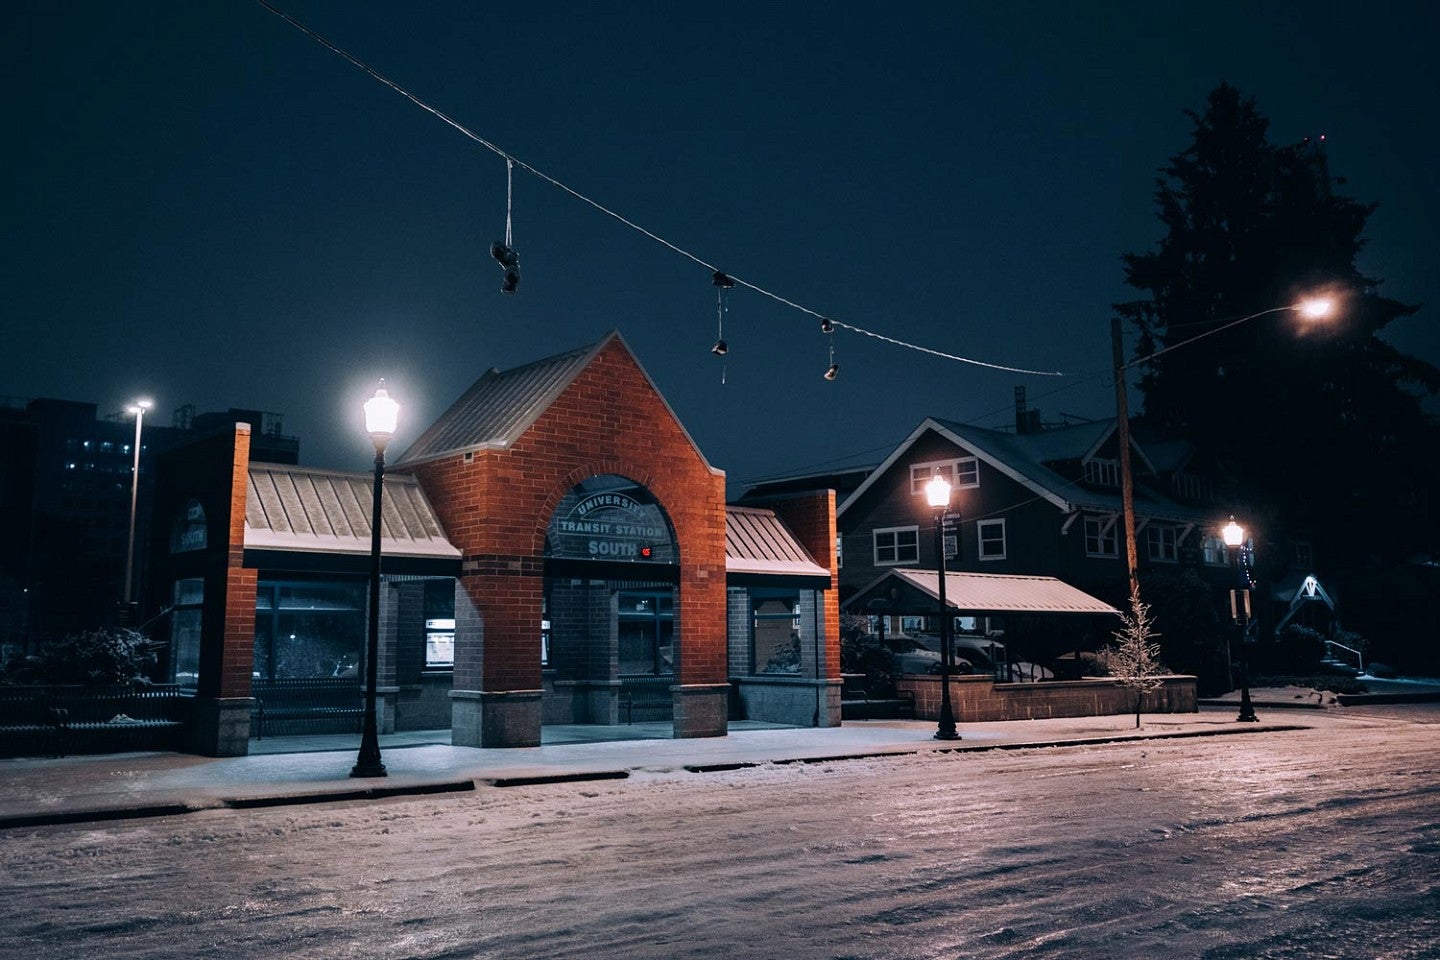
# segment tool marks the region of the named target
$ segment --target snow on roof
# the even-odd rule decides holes
[[[1054,577],[1042,576],[947,572],[945,582],[946,600],[949,608],[960,611],[1011,613],[1120,614],[1116,608]],[[939,603],[939,574],[930,570],[895,569],[886,572],[847,602],[846,608],[865,610],[869,598],[883,595],[886,580],[895,580],[918,591],[931,601]]]
[[[373,475],[256,462],[250,465],[247,493],[244,544],[246,548],[311,553],[370,554]],[[385,475],[381,530],[382,554],[398,556],[459,558],[461,552],[448,541],[415,476],[392,473]]]

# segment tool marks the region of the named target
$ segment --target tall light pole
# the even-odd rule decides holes
[[[124,588],[122,599],[122,609],[129,618],[132,590],[139,476],[143,415],[154,404],[150,399],[139,399],[126,409],[135,416],[135,434],[133,446],[132,483]]]
[[[1294,311],[1307,320],[1318,321],[1330,317],[1335,311],[1335,301],[1326,295],[1305,298],[1293,304],[1272,308],[1236,318],[1217,327],[1125,363],[1120,317],[1112,317],[1111,325],[1113,370],[1115,387],[1122,501],[1122,521],[1126,546],[1126,567],[1131,599],[1138,596],[1138,570],[1128,408],[1128,401],[1125,371],[1132,367],[1147,363],[1164,354],[1245,322],[1274,313]]]
[[[384,452],[397,427],[399,404],[387,394],[382,379],[376,392],[364,405],[366,426],[375,448],[372,513],[371,556],[367,632],[366,680],[362,739],[356,763],[351,772],[350,777],[383,777],[387,775],[380,753],[376,712],[378,660],[379,597],[380,591],[382,496],[385,461]]]
[[[925,486],[927,501],[934,512],[935,524],[935,543],[937,558],[941,643],[941,697],[938,726],[934,738],[940,740],[961,740],[956,727],[950,696],[950,682],[952,658],[951,617],[946,596],[946,562],[944,538],[944,526],[950,504],[951,486],[938,471]]]
[[[1240,645],[1240,668],[1241,694],[1240,711],[1236,722],[1258,722],[1250,697],[1248,674],[1248,659],[1246,629],[1250,614],[1250,584],[1243,555],[1246,530],[1232,517],[1222,529],[1222,536],[1227,547],[1235,551],[1235,561],[1237,573],[1237,587],[1231,594],[1231,611]]]

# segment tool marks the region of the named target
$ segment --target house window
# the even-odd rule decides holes
[[[954,488],[973,488],[979,486],[978,463],[976,457],[966,457],[958,459],[912,464],[910,469],[911,473],[911,489],[913,495],[924,495],[925,486],[937,472]]]
[[[1116,522],[1114,518],[1094,517],[1086,517],[1084,523],[1085,547],[1087,556],[1096,557],[1118,557],[1118,548]]]
[[[1177,531],[1175,527],[1161,524],[1150,524],[1147,528],[1147,534],[1148,556],[1150,560],[1162,562],[1177,562],[1178,557],[1177,544]]]
[[[918,526],[876,529],[873,533],[874,555],[875,566],[918,563]]]
[[[1208,566],[1225,566],[1229,563],[1226,546],[1222,538],[1217,536],[1209,536],[1204,539],[1202,546],[1203,563]]]
[[[837,569],[843,568],[844,564],[843,537],[837,535],[835,538],[836,562]]]
[[[1101,486],[1118,487],[1120,483],[1119,461],[1115,460],[1101,459],[1093,459],[1085,462],[1084,467],[1086,481]]]
[[[979,560],[1000,560],[1006,558],[1006,542],[1005,519],[977,521],[977,534],[978,554]]]
[[[198,686],[198,681],[204,597],[204,578],[176,580],[173,587],[173,608],[171,618],[171,661],[169,665],[170,679],[182,688],[193,690]]]

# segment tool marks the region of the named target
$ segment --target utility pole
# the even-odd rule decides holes
[[[1122,335],[1120,318],[1116,316],[1111,319],[1112,353],[1115,387],[1122,501],[1122,509],[1127,572],[1131,601],[1139,597],[1133,480],[1131,461],[1128,403]]]

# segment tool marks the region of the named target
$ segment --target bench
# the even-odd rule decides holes
[[[904,690],[883,693],[869,689],[866,674],[843,674],[841,699],[842,719],[913,719],[915,715],[915,698],[912,691]]]
[[[364,714],[363,691],[356,678],[288,678],[252,681],[252,734],[257,739],[263,739],[265,735],[292,735],[359,732]]]
[[[648,698],[636,699],[633,691],[626,690],[620,694],[620,705],[625,717],[625,725],[633,724],[634,710],[664,710],[668,712],[673,711],[674,701],[670,695],[662,699],[657,696],[652,696]]]
[[[47,685],[0,688],[0,756],[46,755],[63,756],[72,753],[111,752],[131,750],[177,749],[193,710],[193,694],[172,684],[155,685],[111,685],[92,687],[76,685]]]

